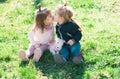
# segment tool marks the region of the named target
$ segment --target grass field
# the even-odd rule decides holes
[[[28,39],[27,34],[30,30],[34,22],[34,11],[36,10],[36,6],[39,2],[45,7],[49,7],[54,13],[54,9],[58,4],[62,3],[61,0],[0,0],[0,79],[120,79],[120,1],[118,0],[73,0],[68,0],[68,4],[73,7],[75,14],[73,18],[79,22],[80,22],[82,30],[83,36],[82,40],[80,41],[82,45],[82,51],[84,55],[85,59],[85,61],[83,65],[79,66],[74,65],[72,61],[70,59],[67,64],[61,65],[56,65],[50,52],[46,51],[39,62],[37,63],[32,62],[32,57],[29,62],[21,62],[19,58],[18,57],[18,50],[21,49],[27,49],[29,43]]]

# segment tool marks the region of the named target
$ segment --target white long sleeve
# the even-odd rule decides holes
[[[33,31],[35,32],[31,31],[29,32],[28,35],[30,43],[33,45],[37,43],[40,44],[47,44],[49,41],[54,40],[54,29],[53,25],[49,25],[51,26],[47,26],[47,27],[42,34],[39,30]]]

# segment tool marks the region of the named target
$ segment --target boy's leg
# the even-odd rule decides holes
[[[83,57],[81,52],[80,51],[81,46],[80,43],[75,43],[74,45],[70,47],[72,55],[73,55],[73,61],[76,65],[80,65],[83,61]]]
[[[64,45],[61,50],[60,52],[60,56],[61,54],[67,61],[69,58],[69,56],[70,52],[68,46]]]
[[[69,52],[68,47],[64,45],[59,53],[61,54],[56,54],[54,55],[54,59],[57,64],[62,64],[66,62],[68,60],[69,56]]]
[[[73,56],[74,57],[78,56],[80,52],[80,47],[81,49],[80,43],[75,43],[74,45],[70,46],[70,50]]]

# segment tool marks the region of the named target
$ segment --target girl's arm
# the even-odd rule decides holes
[[[51,29],[52,33],[51,34],[51,38],[49,42],[50,43],[51,43],[55,41],[54,31],[54,27],[52,23],[51,27],[52,31]]]
[[[28,34],[29,39],[30,43],[31,44],[35,46],[35,48],[39,48],[39,44],[36,43],[33,38],[33,31],[30,31]]]
[[[33,31],[30,31],[28,34],[28,36],[29,40],[32,45],[35,45],[35,42],[33,38]]]

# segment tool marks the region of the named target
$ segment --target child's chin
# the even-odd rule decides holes
[[[58,21],[54,19],[53,21],[56,22]]]

